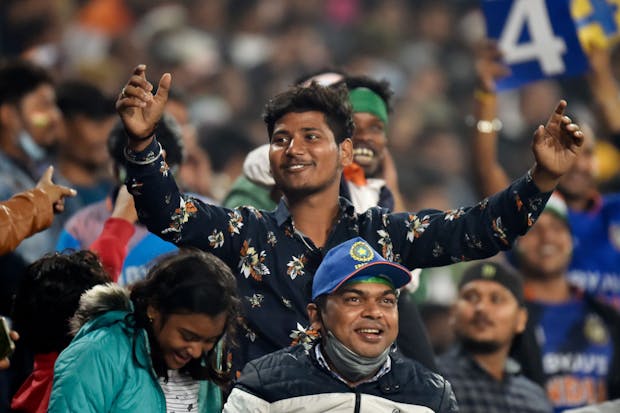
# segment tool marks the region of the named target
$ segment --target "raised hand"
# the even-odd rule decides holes
[[[541,191],[546,192],[554,189],[558,182],[560,177],[570,169],[577,158],[584,140],[584,136],[578,125],[572,122],[570,118],[564,114],[567,105],[566,101],[561,100],[549,118],[545,126],[541,125],[535,130],[532,148],[536,161],[532,174],[535,182]]]
[[[140,144],[152,135],[156,125],[163,113],[171,83],[171,75],[165,72],[160,79],[156,95],[152,95],[153,86],[146,78],[146,66],[141,64],[135,68],[132,75],[122,90],[116,102],[116,109],[120,116],[125,128],[129,136],[129,144],[134,150],[138,146],[147,146]]]
[[[501,61],[502,55],[495,41],[487,39],[479,44],[476,49],[476,56],[475,65],[477,77],[477,86],[480,91],[487,93],[495,93],[496,89],[496,80],[510,74],[510,69]]]
[[[55,184],[52,182],[53,166],[49,166],[41,177],[36,186],[36,187],[44,191],[48,196],[52,205],[54,212],[59,213],[64,211],[64,197],[72,197],[76,195],[77,191],[73,189],[60,185]]]
[[[126,220],[133,224],[138,220],[137,212],[136,211],[133,197],[128,191],[126,186],[122,185],[120,188],[115,202],[113,211],[111,216],[117,218],[121,218]]]

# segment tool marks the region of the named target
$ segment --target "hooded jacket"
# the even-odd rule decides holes
[[[59,412],[103,412],[126,413],[133,412],[166,413],[165,397],[152,364],[148,338],[146,330],[135,327],[132,304],[127,290],[114,284],[107,284],[94,287],[82,296],[79,308],[71,322],[74,331],[80,329],[71,343],[59,356],[54,369],[54,382],[48,411],[52,413]],[[207,381],[201,381],[199,396],[198,412],[208,413],[221,411],[221,397],[219,389],[215,384]]]

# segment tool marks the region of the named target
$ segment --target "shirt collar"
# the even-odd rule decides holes
[[[288,222],[292,222],[292,219],[285,197],[282,197],[279,202],[274,212],[277,225],[280,227],[284,224]],[[353,205],[350,201],[343,197],[339,197],[339,205],[341,212],[341,216],[347,215],[351,217],[355,217],[355,209]]]
[[[483,373],[490,376],[484,368],[474,359],[472,355],[463,349],[460,345],[457,351],[460,356],[462,356],[462,360],[470,367],[477,369]],[[509,376],[513,376],[517,375],[521,373],[521,366],[514,358],[508,357],[505,362],[504,369],[505,377]]]
[[[276,221],[279,227],[289,220],[291,217],[285,197],[281,197],[281,198],[274,212]]]

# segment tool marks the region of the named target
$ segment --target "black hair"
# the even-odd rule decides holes
[[[201,127],[198,133],[199,137],[199,145],[208,155],[211,162],[211,167],[214,172],[222,172],[230,161],[236,156],[244,159],[246,156],[255,146],[250,137],[244,130],[233,124],[226,124],[222,125]]]
[[[154,341],[151,325],[147,315],[148,305],[153,306],[162,316],[162,325],[171,314],[204,314],[210,316],[215,316],[225,313],[227,318],[223,344],[233,344],[240,303],[237,294],[236,280],[230,268],[216,256],[196,249],[182,249],[177,253],[165,256],[151,268],[145,279],[133,285],[130,298],[134,304],[136,326],[146,329],[149,333],[154,356],[153,361],[156,372],[162,376],[166,377],[166,367],[161,357],[157,357],[158,347]],[[226,385],[230,379],[230,370],[222,365],[223,361],[218,359],[217,345],[199,360],[193,359],[181,370],[187,372],[195,379],[203,380],[208,379],[220,385]]]
[[[56,253],[48,254],[29,265],[20,278],[14,299],[12,315],[14,327],[20,334],[20,343],[32,350],[35,354],[61,351],[68,346],[72,338],[68,321],[77,309],[81,294],[96,285],[112,281],[96,255],[90,251],[78,251],[67,253]]]
[[[323,113],[327,124],[331,129],[338,144],[353,135],[354,125],[351,106],[349,102],[347,89],[343,86],[323,87],[314,82],[306,87],[294,86],[270,99],[264,108],[263,119],[266,124],[270,141],[272,136],[276,122],[288,113],[298,113],[310,111],[318,111]]]
[[[69,80],[58,85],[56,92],[57,104],[65,118],[74,118],[75,116],[82,115],[89,119],[102,120],[114,115],[115,111],[114,101],[109,97],[104,95],[100,89],[94,85],[90,83],[78,80]]]
[[[184,158],[184,146],[182,138],[182,131],[180,126],[173,116],[165,112],[156,126],[155,131],[155,135],[158,141],[166,152],[166,161],[169,166],[173,168],[181,164]],[[123,125],[120,120],[113,128],[108,138],[107,144],[110,155],[117,166],[125,164],[124,149],[127,143],[127,136]]]
[[[24,96],[32,92],[40,86],[46,84],[53,85],[54,81],[50,73],[43,68],[27,61],[18,59],[8,61],[0,65],[0,105],[7,103],[19,105]]]
[[[326,309],[327,301],[328,294],[324,294],[319,296],[313,301],[319,309],[321,313],[325,313]]]
[[[384,102],[388,111],[388,113],[392,111],[392,100],[393,92],[388,81],[386,80],[378,80],[365,76],[347,76],[347,77],[334,85],[335,86],[342,84],[346,86],[348,90],[352,90],[356,88],[364,87],[369,89],[378,95]]]

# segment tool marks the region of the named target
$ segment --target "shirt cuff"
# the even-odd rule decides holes
[[[143,150],[138,152],[134,151],[127,146],[125,147],[124,152],[125,159],[130,163],[142,165],[149,164],[155,162],[162,154],[162,147],[155,137],[148,146]]]

